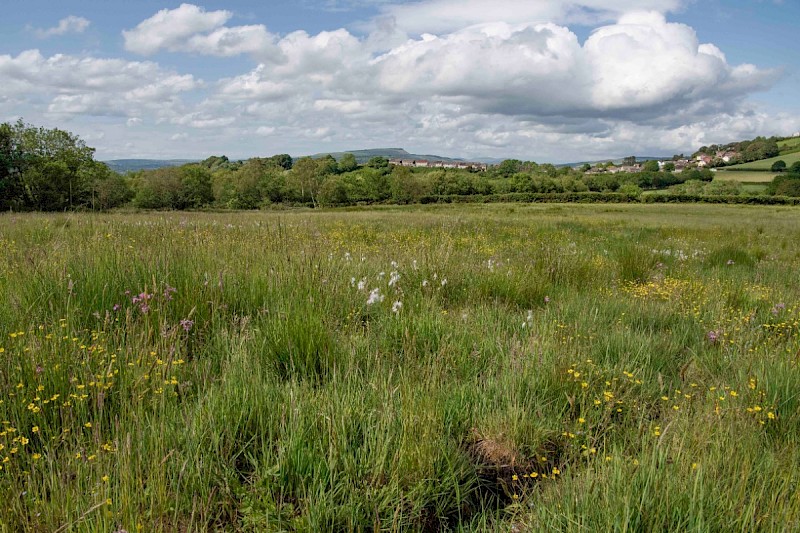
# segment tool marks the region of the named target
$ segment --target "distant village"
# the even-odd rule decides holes
[[[741,155],[737,152],[731,151],[718,151],[713,155],[705,153],[698,154],[692,158],[674,158],[661,160],[657,160],[658,168],[659,171],[668,171],[679,173],[685,170],[709,168],[714,169],[713,167],[722,166],[734,161]],[[603,163],[592,165],[589,169],[584,171],[587,174],[598,174],[637,173],[646,170],[645,166],[648,162],[637,162],[634,160],[618,165],[611,163]]]
[[[628,173],[637,173],[645,171],[663,171],[679,173],[689,170],[709,169],[714,171],[718,168],[773,157],[779,153],[776,137],[757,137],[751,141],[743,141],[720,145],[704,146],[688,158],[682,154],[659,160],[638,161],[634,156],[626,157],[618,164],[612,161],[601,163],[587,163],[574,167],[575,170],[581,171],[588,175]],[[492,166],[485,163],[464,161],[403,158],[394,158],[389,160],[390,164],[398,166],[424,168],[460,169],[476,172],[485,171]],[[800,137],[799,131],[792,137]]]
[[[388,161],[393,165],[407,167],[432,168],[457,169],[462,169],[474,171],[484,171],[488,169],[488,165],[484,163],[474,162],[432,160],[418,159],[401,159],[395,158]]]

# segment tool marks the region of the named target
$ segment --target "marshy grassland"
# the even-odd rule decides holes
[[[797,208],[693,205],[545,205],[486,205],[226,213],[3,214],[0,225],[0,531],[748,531],[800,530],[800,212]]]

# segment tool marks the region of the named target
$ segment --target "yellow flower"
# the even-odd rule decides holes
[[[108,482],[109,480],[109,476],[107,475],[103,475],[105,476],[101,476],[103,477],[101,478],[103,482]]]
[[[90,428],[92,427],[92,423],[90,422],[88,422],[84,424],[85,429],[86,428]]]
[[[34,426],[31,431],[34,433],[38,433],[39,432],[39,428],[38,426]]]
[[[519,480],[518,479],[518,477],[516,474],[512,476],[512,480],[515,481]]]
[[[552,471],[552,475],[555,476],[560,474],[560,470],[557,468],[553,468]]]
[[[42,456],[42,455],[38,453],[36,453],[32,454],[32,460],[37,460],[41,458]]]
[[[773,412],[769,412],[768,411],[767,416],[770,420],[774,420],[776,417],[776,416]]]
[[[582,417],[578,419],[579,424],[582,424],[586,422],[586,420]]]

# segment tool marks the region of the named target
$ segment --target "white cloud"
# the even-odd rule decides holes
[[[275,37],[262,25],[250,25],[231,27],[224,26],[233,15],[230,11],[221,10],[207,12],[202,8],[192,4],[181,4],[178,8],[170,10],[164,9],[142,22],[133,29],[122,31],[126,50],[143,55],[151,55],[163,50],[226,57],[247,53],[264,59],[268,58],[279,59],[274,43]]]
[[[82,33],[89,27],[90,21],[85,18],[71,15],[60,20],[57,26],[45,29],[35,29],[34,32],[38,38],[45,38],[64,35],[68,33]]]
[[[190,4],[182,4],[177,8],[172,10],[164,9],[142,22],[133,29],[123,32],[125,43],[125,48],[129,51],[145,55],[151,55],[162,49],[174,51],[182,50],[188,39],[197,34],[213,31],[223,25],[232,17],[232,13],[225,10],[208,12],[197,6]]]
[[[0,94],[7,97],[34,96],[50,101],[46,106],[47,111],[54,114],[77,115],[91,115],[140,116],[146,112],[152,114],[169,114],[172,107],[179,107],[179,96],[200,87],[202,83],[189,74],[180,74],[166,70],[151,62],[130,62],[120,59],[106,59],[90,57],[79,57],[61,54],[45,57],[37,50],[26,50],[15,57],[8,55],[0,55],[0,76],[4,81]]]
[[[126,50],[148,56],[163,50],[222,57],[246,54],[255,60],[253,67],[206,84],[192,76],[165,69],[153,62],[58,55],[44,57],[35,49],[15,56],[0,55],[0,112],[11,112],[21,97],[51,116],[72,117],[83,115],[117,117],[122,130],[138,145],[165,143],[158,150],[202,150],[244,157],[262,149],[265,136],[277,150],[300,154],[330,149],[390,145],[469,156],[494,155],[553,160],[598,158],[632,153],[682,151],[697,144],[728,140],[724,132],[734,132],[733,138],[773,132],[776,126],[748,102],[748,95],[771,86],[778,73],[748,65],[732,65],[714,44],[700,43],[692,27],[667,21],[665,14],[681,8],[683,0],[576,0],[561,2],[497,0],[490,9],[477,0],[429,0],[386,7],[368,36],[358,36],[344,29],[311,34],[300,30],[281,36],[270,34],[262,24],[232,26],[230,11],[208,11],[191,4],[160,11],[124,34]],[[595,30],[582,42],[568,26],[569,21],[591,22]],[[796,132],[799,120],[787,117],[782,124]]]
[[[465,28],[471,25],[495,22],[518,23],[595,24],[616,20],[620,15],[634,10],[666,13],[678,10],[685,4],[685,0],[560,0],[556,1],[530,0],[493,0],[490,7],[484,0],[427,0],[419,2],[394,4],[385,7],[383,11],[386,16],[393,18],[398,28],[411,34],[434,33],[446,33]]]

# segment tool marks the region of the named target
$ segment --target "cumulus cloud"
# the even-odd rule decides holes
[[[392,4],[383,8],[383,13],[392,18],[400,29],[412,34],[433,33],[441,34],[461,29],[471,25],[494,22],[519,23],[546,23],[567,24],[578,23],[590,25],[616,20],[620,15],[632,11],[654,11],[665,13],[676,11],[684,5],[685,0],[571,0],[549,1],[511,0],[494,0],[488,9],[485,0],[426,0],[420,2]]]
[[[64,35],[68,33],[82,33],[89,27],[90,21],[85,18],[71,15],[60,20],[57,26],[45,29],[35,29],[34,32],[37,37],[41,38],[45,38]]]
[[[223,10],[207,12],[202,8],[192,4],[181,4],[178,8],[161,10],[132,29],[123,32],[126,50],[143,55],[151,55],[163,50],[226,57],[247,53],[262,56],[275,56],[276,50],[273,45],[275,38],[263,25],[251,25],[228,27],[224,25],[234,15],[229,11]]]
[[[376,56],[373,36],[357,37],[344,29],[311,35],[300,30],[275,41],[283,61],[262,62],[245,74],[219,80],[212,95],[200,107],[209,116],[237,116],[236,123],[257,130],[259,120],[281,125],[281,136],[310,137],[322,140],[357,139],[365,128],[374,134],[363,139],[384,138],[392,144],[420,144],[477,153],[504,151],[509,153],[529,145],[561,147],[565,144],[608,150],[615,142],[634,143],[633,131],[658,140],[657,131],[676,132],[672,138],[686,140],[716,121],[735,123],[751,111],[743,105],[750,93],[770,87],[778,73],[748,65],[732,66],[717,46],[700,43],[692,27],[670,22],[659,11],[622,14],[617,21],[600,26],[582,43],[568,27],[552,23],[484,23],[437,35],[426,33],[394,44]]]
[[[286,144],[281,150],[302,153],[346,142],[352,147],[379,144],[436,149],[460,155],[481,154],[554,159],[584,159],[638,152],[679,151],[697,143],[721,140],[702,137],[729,131],[741,137],[773,130],[768,121],[746,102],[750,93],[769,88],[779,73],[749,65],[733,65],[714,44],[700,42],[692,27],[668,21],[666,14],[681,9],[683,0],[572,0],[561,2],[497,0],[490,9],[480,0],[428,0],[385,7],[364,36],[342,29],[311,34],[298,30],[279,37],[260,24],[233,26],[230,11],[207,11],[191,3],[163,10],[123,33],[127,51],[145,55],[168,51],[223,57],[245,54],[253,59],[253,67],[207,84],[154,63],[57,55],[44,58],[37,50],[0,58],[0,101],[37,94],[50,113],[73,116],[83,114],[127,117],[130,133],[163,127],[165,140],[183,141],[189,127],[194,149],[226,139],[238,148],[268,137]],[[573,22],[591,24],[594,30],[582,41],[568,26]],[[147,126],[138,122],[139,117],[148,117]]]
[[[180,74],[163,69],[153,62],[131,62],[120,59],[106,59],[90,57],[79,57],[61,54],[45,57],[37,50],[27,50],[16,56],[0,55],[0,76],[5,81],[0,91],[4,96],[36,95],[40,98],[50,99],[46,109],[50,112],[60,114],[73,114],[137,116],[145,109],[151,112],[165,111],[178,102],[179,95],[200,87],[202,83],[189,74]]]

